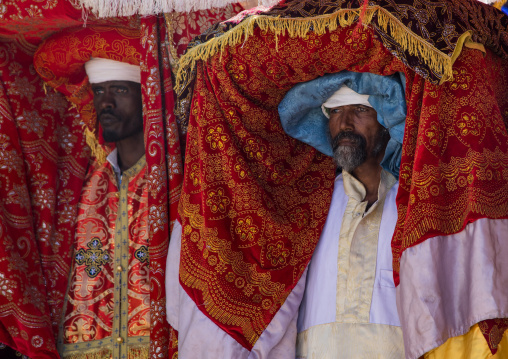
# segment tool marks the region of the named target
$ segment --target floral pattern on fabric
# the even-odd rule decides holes
[[[295,83],[304,82],[325,74],[345,70],[386,75],[399,71],[405,74],[408,111],[402,157],[398,203],[399,219],[393,242],[395,279],[398,285],[399,258],[404,250],[434,235],[457,233],[468,223],[480,218],[508,218],[508,181],[507,175],[508,151],[506,80],[505,37],[472,21],[457,18],[455,22],[459,29],[465,21],[485,36],[482,41],[487,47],[485,56],[481,51],[464,48],[452,69],[454,79],[438,87],[436,78],[417,69],[410,61],[391,50],[374,22],[372,27],[358,28],[355,24],[318,34],[310,31],[304,36],[275,35],[268,29],[255,28],[248,38],[223,47],[220,52],[181,70],[182,80],[177,90],[177,115],[182,131],[188,130],[184,183],[180,212],[183,226],[180,281],[186,291],[203,313],[247,349],[252,347],[298,279],[309,259],[323,223],[320,213],[326,214],[330,188],[325,180],[327,173],[333,173],[332,163],[301,144],[287,139],[281,130],[275,110],[284,95]],[[314,1],[288,1],[268,11],[271,16],[314,17],[322,10],[333,12],[339,2],[320,6]],[[478,3],[463,1],[443,4],[455,18],[461,11],[472,16],[474,8],[481,9],[487,18],[493,16],[491,24],[506,22],[495,10]],[[193,42],[195,46],[207,46],[211,39],[229,35],[238,25],[225,22],[216,26]],[[308,194],[290,186],[309,175],[314,178],[313,168],[319,168],[319,190]],[[246,223],[256,223],[256,228],[246,227]],[[455,47],[452,43],[448,48],[450,56]],[[281,255],[286,249],[291,255]]]
[[[288,90],[296,83],[309,80],[326,73],[343,70],[372,72],[385,75],[406,70],[401,62],[387,52],[372,30],[360,31],[363,40],[354,49],[350,44],[353,26],[322,35],[309,34],[306,40],[281,35],[277,40],[279,50],[275,50],[275,39],[271,34],[257,29],[249,41],[226,49],[207,63],[197,63],[188,127],[184,185],[179,209],[183,228],[180,273],[180,281],[187,293],[210,319],[247,349],[252,347],[291,291],[308,264],[326,219],[336,170],[331,159],[285,134],[279,121],[277,107]]]
[[[84,179],[89,153],[85,146],[82,124],[75,110],[68,110],[68,104],[63,96],[52,91],[45,94],[42,82],[34,70],[32,63],[34,47],[22,42],[12,42],[0,44],[0,154],[0,180],[1,186],[0,235],[2,242],[0,257],[0,307],[2,326],[5,330],[0,331],[0,342],[5,344],[32,358],[58,358],[55,340],[70,269],[72,243],[68,239],[72,236],[79,194]]]

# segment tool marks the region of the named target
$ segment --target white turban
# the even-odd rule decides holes
[[[92,58],[84,64],[87,75],[91,84],[109,81],[130,81],[138,83],[141,83],[140,74],[140,66],[130,64],[123,62],[101,58]]]
[[[368,101],[369,95],[359,94],[351,89],[345,85],[343,85],[324,102],[321,107],[324,114],[329,119],[329,114],[327,109],[333,108],[341,106],[352,105],[362,105],[367,106],[372,108],[372,105]]]

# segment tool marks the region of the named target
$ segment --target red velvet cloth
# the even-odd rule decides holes
[[[0,47],[0,130],[1,148],[0,155],[0,236],[2,243],[0,250],[0,341],[32,358],[59,358],[55,344],[55,335],[61,315],[65,289],[67,285],[77,203],[85,174],[89,153],[85,146],[82,129],[77,112],[68,109],[69,105],[63,96],[53,91],[44,92],[41,80],[33,70],[31,49],[17,43],[2,43]]]
[[[136,47],[141,49],[139,60],[147,66],[141,74],[144,82],[143,93],[147,114],[145,121],[145,137],[151,185],[149,197],[151,232],[150,254],[151,258],[151,357],[162,358],[173,357],[177,350],[176,332],[169,327],[165,318],[164,272],[170,225],[174,219],[181,183],[181,163],[178,128],[174,120],[172,82],[169,67],[166,27],[163,17],[97,19],[66,0],[23,1],[7,0],[0,5],[0,39],[7,42],[0,43],[0,117],[2,148],[0,159],[0,190],[4,193],[0,213],[0,238],[4,243],[0,256],[0,279],[5,286],[5,296],[0,295],[0,341],[31,358],[59,358],[54,345],[68,278],[76,208],[90,154],[84,142],[82,120],[93,120],[93,109],[89,105],[88,111],[75,111],[63,96],[44,85],[32,66],[34,52],[42,40],[58,31],[76,27],[102,25],[137,33]],[[188,41],[214,22],[223,20],[242,9],[237,4],[222,10],[202,11],[189,14],[177,14],[178,23],[172,40],[177,46],[177,55],[181,56]],[[63,57],[70,55],[75,47],[70,46],[59,53]],[[82,110],[85,97],[73,102]]]
[[[252,347],[298,281],[310,260],[326,219],[336,170],[331,159],[287,136],[281,127],[277,107],[287,91],[299,82],[307,81],[327,73],[346,70],[387,75],[398,71],[411,72],[388,52],[370,29],[360,30],[358,38],[352,39],[353,26],[321,35],[309,33],[306,39],[279,36],[277,42],[272,34],[258,29],[245,42],[225,49],[206,63],[198,61],[189,118],[183,191],[180,203],[180,214],[183,228],[180,273],[181,285],[203,313],[247,349]]]
[[[464,48],[454,66],[454,79],[439,87],[404,65],[385,48],[385,41],[371,29],[360,29],[359,37],[352,37],[354,25],[320,35],[310,32],[303,38],[280,36],[255,28],[254,34],[238,45],[225,47],[223,51],[204,62],[197,61],[195,76],[183,83],[178,105],[183,109],[190,100],[184,183],[180,211],[183,228],[180,276],[181,285],[203,313],[247,349],[251,349],[300,277],[312,254],[326,217],[334,172],[332,161],[287,137],[281,129],[276,107],[287,91],[295,84],[313,79],[324,74],[344,70],[385,75],[400,71],[406,75],[406,98],[408,109],[397,200],[399,218],[393,241],[395,279],[398,285],[399,258],[404,250],[434,235],[457,233],[468,223],[480,218],[508,218],[508,182],[506,177],[508,162],[508,135],[505,123],[508,113],[500,111],[506,109],[506,62],[487,50],[486,56],[477,50]],[[213,39],[213,31],[205,35]]]

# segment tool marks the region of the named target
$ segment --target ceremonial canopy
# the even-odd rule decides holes
[[[300,305],[296,286],[305,271],[316,246],[328,212],[335,175],[332,159],[285,134],[276,107],[294,85],[344,70],[402,77],[407,108],[399,174],[398,220],[392,243],[394,276],[399,301],[407,358],[416,358],[478,322],[487,346],[494,354],[508,324],[506,285],[491,289],[475,270],[490,260],[498,267],[499,283],[506,283],[506,239],[496,237],[497,248],[487,247],[485,243],[502,231],[508,219],[508,17],[494,7],[472,0],[453,0],[433,2],[381,0],[359,1],[286,0],[272,7],[258,7],[241,13],[238,4],[219,10],[173,9],[194,11],[146,16],[140,2],[118,2],[139,7],[97,8],[106,2],[57,0],[5,1],[0,5],[0,274],[0,342],[32,358],[58,358],[56,338],[73,254],[72,239],[79,194],[91,159],[101,160],[110,149],[101,143],[87,81],[81,67],[92,55],[107,53],[140,65],[149,187],[151,358],[170,358],[177,349],[176,335],[166,322],[165,271],[170,229],[178,217],[182,230],[178,283],[192,304],[184,321],[168,323],[182,328],[194,312],[204,316],[212,326],[249,352],[279,332],[271,324],[277,315],[283,323],[288,307]],[[426,297],[419,290],[431,290],[447,288],[439,297]],[[188,345],[204,345],[209,336],[189,338]],[[450,282],[472,283],[473,291],[464,291]],[[467,248],[487,248],[480,257]],[[152,14],[164,2],[152,1]],[[69,45],[51,42],[60,35]],[[454,318],[434,314],[458,313]],[[494,293],[488,297],[474,296],[479,293]],[[180,5],[200,3],[183,1]]]
[[[296,84],[342,70],[390,75],[398,72],[404,74],[407,111],[400,169],[400,185],[397,197],[398,221],[392,243],[394,276],[403,304],[401,320],[410,329],[405,340],[407,358],[416,358],[460,331],[474,324],[471,318],[490,319],[481,325],[486,340],[493,352],[498,345],[492,333],[503,333],[508,324],[499,313],[464,313],[464,321],[434,323],[429,315],[417,318],[427,321],[421,329],[404,302],[405,289],[411,285],[410,267],[414,257],[408,257],[431,238],[441,242],[462,232],[470,224],[488,223],[495,227],[508,217],[508,131],[508,46],[507,17],[492,6],[469,0],[457,0],[434,3],[382,0],[369,1],[366,7],[359,1],[288,1],[268,9],[255,9],[217,25],[193,41],[181,61],[176,86],[178,96],[175,112],[181,127],[186,134],[185,173],[179,211],[182,228],[180,285],[195,304],[195,308],[248,351],[258,345],[273,319],[291,299],[291,293],[310,260],[326,218],[335,174],[332,160],[310,147],[287,136],[280,125],[277,107],[287,92]],[[448,270],[424,261],[422,271],[438,278]],[[459,311],[444,302],[458,293],[446,292],[434,308]]]
[[[181,13],[99,19],[90,9],[84,8],[77,2],[64,0],[42,1],[3,1],[0,7],[0,135],[2,146],[0,157],[0,240],[0,342],[31,358],[59,358],[56,340],[73,253],[73,238],[77,205],[86,171],[92,158],[109,149],[100,145],[89,89],[82,66],[92,53],[97,56],[114,53],[123,60],[128,57],[141,66],[142,72],[146,154],[150,183],[149,206],[151,309],[151,357],[166,358],[176,350],[176,340],[165,319],[164,270],[170,227],[175,217],[182,172],[182,164],[178,130],[173,113],[172,67],[183,53],[188,42],[216,22],[231,17],[242,9],[236,4],[225,8]],[[65,46],[51,45],[51,37],[61,33],[68,41]],[[87,42],[71,33],[86,30],[93,41]]]

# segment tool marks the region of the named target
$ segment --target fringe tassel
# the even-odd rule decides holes
[[[81,351],[74,351],[68,354],[64,354],[63,359],[110,359],[112,354],[111,349],[95,349],[87,351],[79,350]],[[149,345],[145,345],[143,346],[137,346],[129,347],[128,352],[128,359],[144,359],[149,358],[150,352]]]
[[[272,7],[273,6],[279,3],[282,0],[258,0],[258,6]]]
[[[83,125],[85,136],[86,142],[90,149],[91,149],[91,153],[93,157],[95,157],[99,165],[100,165],[106,162],[107,153],[106,152],[103,147],[99,144],[98,140],[94,132],[89,129],[86,125]]]
[[[149,351],[149,346],[144,346],[140,347],[137,347],[129,348],[128,358],[131,359],[144,359],[149,358],[150,350]]]
[[[78,3],[84,8],[89,10],[101,18],[111,17],[130,16],[135,14],[144,15],[156,15],[162,13],[166,13],[174,11],[179,12],[189,12],[214,8],[221,8],[233,3],[239,2],[236,0],[78,0]]]
[[[496,1],[491,5],[500,10],[501,10],[502,6],[508,1],[506,0],[500,0]]]
[[[263,32],[268,30],[274,33],[275,37],[288,33],[290,37],[298,37],[303,38],[312,29],[318,35],[324,34],[327,30],[334,31],[338,26],[343,27],[349,26],[358,20],[361,9],[342,9],[332,14],[302,19],[289,19],[270,17],[259,15],[253,16],[246,19],[234,28],[219,37],[210,40],[189,50],[180,60],[178,65],[179,69],[176,79],[176,89],[187,81],[187,69],[193,70],[197,60],[205,61],[219,52],[223,51],[226,46],[235,46],[253,35],[256,24]],[[363,25],[369,25],[377,13],[379,26],[386,32],[390,34],[400,46],[410,54],[420,57],[432,70],[443,75],[441,83],[452,79],[452,59],[429,43],[409,30],[386,10],[378,6],[367,7],[364,14]]]
[[[86,351],[72,352],[68,354],[65,354],[61,357],[64,359],[110,359],[112,354],[110,349],[92,349],[94,350]]]

